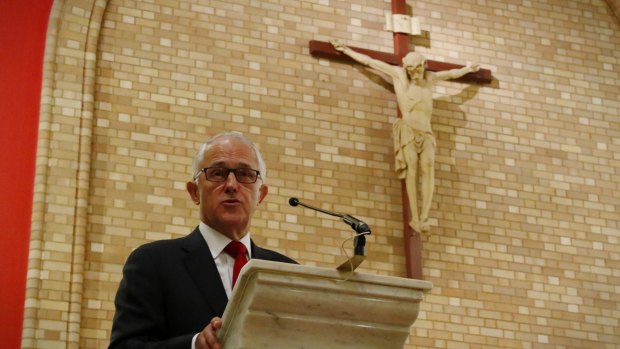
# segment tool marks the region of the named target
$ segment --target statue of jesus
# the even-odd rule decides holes
[[[429,214],[434,188],[434,166],[436,142],[431,127],[431,120],[433,108],[432,89],[435,81],[454,79],[458,78],[468,73],[479,71],[479,64],[474,64],[462,68],[436,72],[426,71],[426,60],[424,56],[415,52],[408,53],[402,60],[402,66],[394,66],[355,51],[348,47],[339,40],[330,40],[336,50],[345,54],[358,62],[385,74],[391,78],[402,118],[397,119],[393,125],[395,160],[395,167],[398,177],[405,180],[411,215],[409,225],[414,230],[427,233],[430,229]],[[421,211],[418,210],[418,168],[420,171],[421,187],[419,191],[421,195]]]

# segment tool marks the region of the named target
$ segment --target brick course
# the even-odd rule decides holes
[[[347,226],[331,217],[287,205],[290,196],[362,218],[373,227],[362,272],[405,277],[401,185],[393,170],[391,126],[396,117],[396,100],[388,83],[357,65],[314,58],[308,54],[308,41],[339,38],[354,46],[391,52],[392,35],[382,30],[383,14],[390,9],[389,2],[378,0],[324,1],[200,1],[67,0],[54,3],[46,50],[23,346],[30,348],[106,348],[114,310],[113,300],[126,256],[143,242],[186,235],[197,225],[197,213],[184,188],[191,175],[191,159],[201,141],[222,130],[242,131],[260,145],[267,162],[270,192],[254,220],[253,236],[258,243],[278,250],[308,265],[335,267],[345,258],[339,245],[353,234]],[[496,77],[490,86],[443,82],[436,87],[433,127],[437,139],[436,190],[431,213],[432,235],[423,238],[424,277],[435,285],[426,297],[406,348],[620,348],[620,191],[618,177],[620,170],[619,25],[616,2],[501,1],[411,1],[413,15],[421,17],[423,35],[411,38],[412,46],[430,59],[459,63],[479,62]]]

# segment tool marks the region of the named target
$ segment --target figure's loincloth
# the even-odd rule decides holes
[[[393,124],[394,149],[395,153],[395,169],[398,177],[404,179],[406,176],[407,164],[403,150],[404,147],[409,147],[419,155],[426,150],[430,148],[434,148],[436,144],[435,139],[432,133],[418,131],[399,118]]]

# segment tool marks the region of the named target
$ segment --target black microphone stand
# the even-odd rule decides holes
[[[335,216],[340,218],[352,228],[357,234],[354,240],[354,254],[357,256],[365,256],[365,248],[366,240],[365,235],[371,234],[371,230],[369,226],[364,222],[350,215],[346,214],[342,214],[335,212],[329,211],[309,205],[300,202],[297,198],[293,197],[289,199],[289,204],[294,207],[299,205],[328,215]]]

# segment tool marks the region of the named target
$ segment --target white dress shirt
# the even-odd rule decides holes
[[[225,290],[228,299],[230,299],[232,291],[233,270],[235,261],[235,258],[227,254],[224,250],[225,248],[232,240],[226,236],[218,232],[207,225],[201,222],[199,226],[199,229],[208,246],[213,257]],[[248,260],[251,260],[251,239],[249,232],[239,241],[245,245],[248,255]],[[193,338],[192,343],[192,349],[195,349],[195,342],[198,335],[197,333]]]

